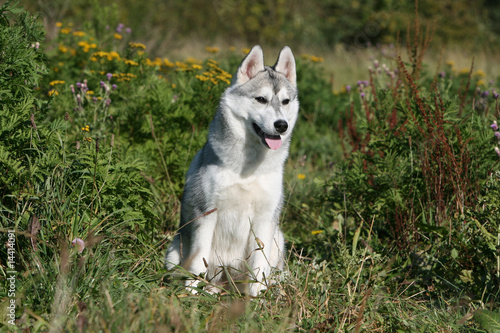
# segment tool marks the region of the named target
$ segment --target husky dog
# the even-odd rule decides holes
[[[210,283],[209,292],[220,292],[220,286],[229,281],[233,286],[235,281],[252,281],[248,293],[255,297],[265,288],[272,269],[283,269],[284,236],[279,227],[279,217],[283,202],[283,168],[288,155],[292,131],[297,120],[299,106],[296,79],[295,59],[289,47],[283,47],[274,67],[264,66],[263,50],[257,44],[244,58],[231,84],[223,94],[217,113],[210,125],[207,142],[194,158],[187,173],[181,209],[181,221],[179,231],[166,253],[166,268],[171,269],[178,265],[196,275],[202,274]],[[196,287],[200,280],[186,280],[187,287]],[[246,285],[237,283],[238,288]]]

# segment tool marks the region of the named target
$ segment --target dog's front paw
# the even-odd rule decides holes
[[[248,290],[249,295],[253,297],[257,297],[263,291],[267,290],[267,286],[264,283],[260,282],[255,282],[253,283],[249,283]]]

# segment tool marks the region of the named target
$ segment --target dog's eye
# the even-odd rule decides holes
[[[266,104],[267,102],[266,98],[265,98],[261,96],[257,97],[254,99],[256,100],[260,103],[262,104]]]
[[[289,99],[284,99],[282,102],[283,105],[288,105],[290,101]]]

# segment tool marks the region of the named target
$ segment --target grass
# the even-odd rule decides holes
[[[165,270],[163,256],[178,224],[184,174],[194,154],[204,143],[209,122],[227,82],[244,53],[226,48],[209,57],[150,59],[144,50],[110,34],[96,39],[91,32],[62,33],[62,25],[55,44],[43,51],[24,47],[41,39],[42,27],[5,5],[1,12],[5,17],[0,41],[20,55],[0,60],[0,97],[5,106],[0,109],[0,165],[7,171],[1,175],[0,236],[7,241],[8,230],[15,229],[16,266],[8,267],[6,249],[1,248],[1,274],[7,278],[13,268],[17,273],[15,295],[9,295],[7,288],[0,291],[0,328],[5,331],[234,332],[288,331],[309,332],[475,332],[494,331],[496,325],[484,319],[486,315],[498,321],[498,243],[500,179],[494,147],[498,144],[489,125],[498,117],[497,99],[493,98],[498,69],[492,66],[483,74],[476,69],[492,60],[475,52],[473,73],[461,73],[461,58],[454,52],[442,57],[441,68],[446,77],[434,76],[438,56],[426,53],[422,75],[411,74],[412,62],[403,54],[404,63],[386,56],[375,47],[348,55],[339,50],[326,53],[322,59],[296,51],[301,109],[285,174],[286,203],[281,219],[287,242],[286,270],[276,273],[277,283],[255,299],[233,292],[192,295],[185,290],[179,276]],[[376,59],[396,75],[392,78],[384,72],[368,72]],[[8,323],[8,303],[16,300],[15,325]],[[460,200],[461,191],[465,191],[467,200]],[[30,77],[30,69],[41,77]]]

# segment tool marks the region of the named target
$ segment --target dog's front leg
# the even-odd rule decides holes
[[[255,278],[258,281],[249,285],[249,294],[252,296],[258,296],[261,290],[267,289],[267,284],[265,280],[268,278],[271,272],[271,250],[273,243],[276,227],[271,218],[262,220],[257,223],[252,223],[252,231],[249,242],[249,249],[251,253],[249,260],[249,266],[252,271],[251,273]]]
[[[183,266],[191,273],[197,276],[203,275],[205,279],[210,277],[207,277],[208,266],[211,260],[210,256],[211,254],[213,237],[217,219],[217,213],[213,213],[209,215],[198,219],[193,227],[192,231],[190,244],[191,244],[190,254]],[[201,279],[188,279],[185,283],[186,287],[194,287],[190,290],[194,293],[198,292],[195,289],[201,281]]]

